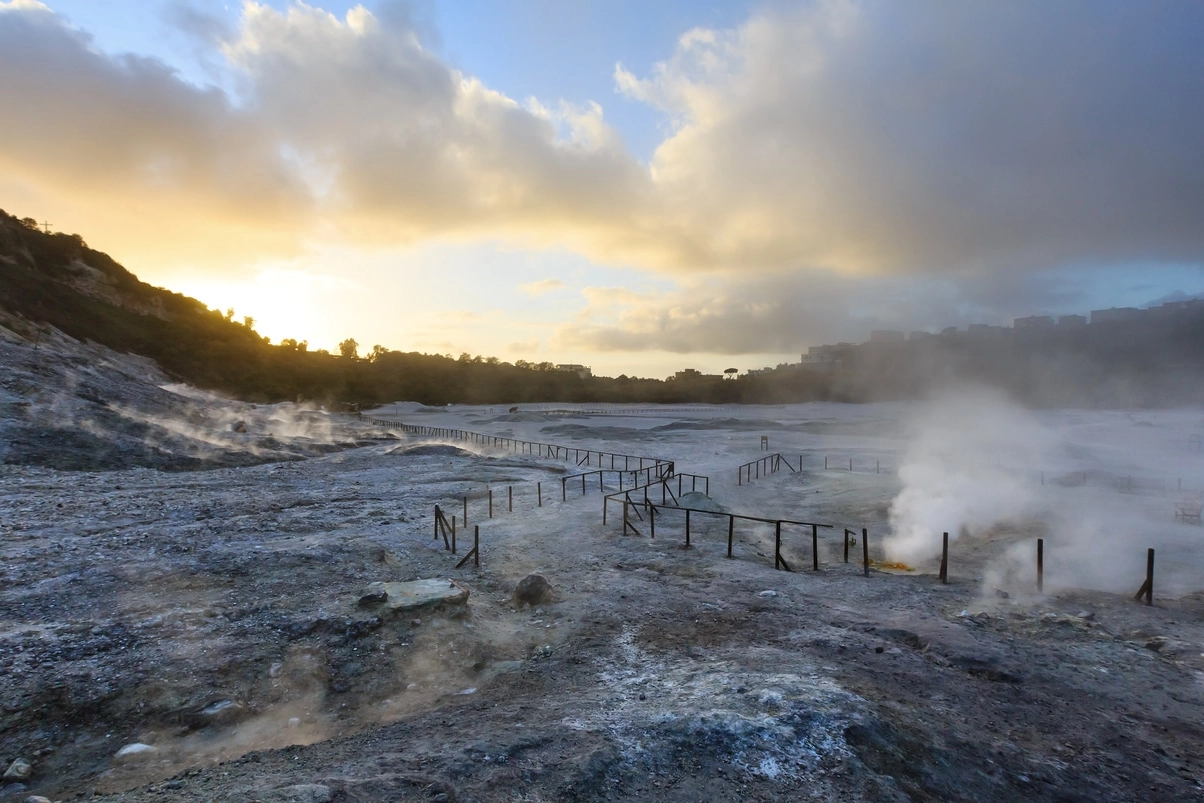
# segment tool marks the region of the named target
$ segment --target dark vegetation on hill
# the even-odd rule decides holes
[[[291,341],[274,346],[249,327],[189,297],[143,283],[106,254],[89,248],[79,235],[41,232],[32,219],[22,220],[0,211],[0,308],[25,320],[23,335],[36,342],[38,324],[49,324],[73,337],[154,358],[167,373],[188,383],[251,401],[308,400],[366,405],[406,399],[427,403],[518,403],[538,401],[642,401],[646,402],[743,401],[752,387],[732,382],[677,383],[635,378],[582,378],[575,374],[551,370],[548,364],[522,367],[466,355],[458,358],[375,348],[368,357],[356,358],[311,351]]]
[[[0,213],[0,308],[17,317],[11,324],[36,343],[39,325],[49,324],[73,337],[155,359],[167,373],[188,383],[251,401],[305,400],[364,405],[408,399],[425,403],[624,402],[777,403],[820,400],[860,402],[920,397],[949,382],[972,380],[998,386],[1030,404],[1078,406],[1156,406],[1204,402],[1204,304],[1188,312],[1125,323],[1093,325],[1065,331],[1008,332],[1006,337],[983,339],[963,334],[899,343],[871,343],[847,349],[839,367],[824,369],[794,365],[732,381],[706,376],[674,380],[590,377],[552,370],[551,364],[507,363],[465,355],[458,358],[374,348],[365,358],[311,351],[291,340],[274,346],[250,327],[187,296],[145,284],[104,253],[90,249],[79,235],[41,232],[34,221]]]

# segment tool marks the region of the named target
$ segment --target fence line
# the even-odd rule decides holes
[[[819,571],[819,529],[834,529],[833,525],[703,509],[680,505],[679,500],[687,477],[691,483],[691,490],[695,490],[700,479],[709,495],[709,478],[703,475],[675,474],[672,461],[657,461],[656,465],[634,470],[614,470],[620,484],[625,474],[632,475],[633,484],[642,473],[647,480],[646,484],[603,495],[603,526],[607,520],[608,505],[614,499],[622,497],[623,513],[622,534],[642,537],[643,533],[632,519],[632,513],[642,522],[647,522],[648,538],[656,538],[656,518],[668,511],[684,513],[685,548],[692,548],[691,514],[728,519],[727,557],[733,558],[736,520],[774,525],[774,569],[795,572],[782,554],[783,525],[809,528],[811,536],[812,570]],[[457,555],[457,516],[449,518],[437,503],[434,509],[434,539],[443,538],[445,549]],[[802,470],[802,456],[797,469],[778,452],[740,467],[740,478],[754,468],[759,478],[763,466],[766,474],[777,472],[783,462],[795,473]],[[1153,605],[1154,553],[1153,548],[1147,550],[1146,578],[1133,599]],[[950,535],[942,533],[940,559],[937,581],[943,584],[949,581]],[[604,490],[606,468],[562,478],[562,500],[567,496],[565,489],[570,479],[581,479],[583,496],[587,490],[587,478],[596,475],[599,479],[599,491]],[[480,563],[479,525],[473,525],[473,548],[455,565],[458,570],[472,560],[479,569]],[[1044,539],[1037,539],[1036,586],[1038,593],[1044,593]],[[871,566],[867,527],[861,529],[863,573],[868,578]],[[856,544],[856,530],[843,528],[843,562],[849,563],[850,546]],[[490,437],[459,430],[416,427],[412,428],[458,435],[440,434],[435,437],[477,436],[489,441]],[[659,504],[649,497],[649,488],[661,487],[661,500]],[[462,498],[465,528],[468,522],[468,496]],[[513,512],[513,485],[508,487],[508,511]],[[675,477],[678,483],[678,494],[674,494],[669,485]],[[542,486],[537,482],[538,505],[542,507]],[[493,515],[492,492],[489,488],[489,517]],[[643,490],[643,500],[633,500],[631,494]],[[530,442],[502,439],[511,443],[534,445]],[[1132,480],[1128,477],[1128,489],[1133,490]],[[1080,474],[1085,484],[1088,475],[1084,472]],[[593,452],[606,455],[613,453]]]
[[[665,459],[564,446],[491,435],[458,429],[406,424],[402,422],[375,418],[368,418],[369,423],[388,429],[399,430],[412,435],[450,440],[456,440],[503,449],[514,452],[556,459],[571,460],[578,466],[590,466],[595,456],[601,469],[609,458],[609,468],[615,469],[619,458],[623,461],[623,470],[631,470],[632,461],[637,461],[637,469],[644,469],[646,462],[652,466],[667,465],[671,474],[673,462]]]
[[[627,475],[631,476],[630,486],[634,487],[643,475],[645,483],[651,483],[658,479],[665,479],[675,475],[671,472],[666,470],[670,464],[663,463],[656,466],[651,466],[644,469],[635,469],[628,471],[620,469],[599,469],[577,474],[562,477],[562,501],[567,500],[567,485],[569,481],[580,479],[582,495],[586,494],[587,486],[586,479],[597,475],[599,492],[604,490],[604,478],[607,473],[616,474],[619,490],[623,490],[623,478]]]
[[[833,525],[784,519],[776,519],[675,505],[657,504],[646,499],[642,503],[631,500],[628,492],[623,501],[623,534],[632,533],[642,537],[642,532],[631,522],[629,512],[634,508],[638,515],[640,506],[648,513],[649,539],[655,539],[656,517],[666,510],[685,512],[684,531],[686,549],[691,547],[690,517],[692,513],[728,519],[727,557],[733,557],[735,524],[736,520],[772,524],[775,528],[775,569],[783,569],[789,572],[793,571],[781,553],[783,524],[810,528],[812,539],[813,571],[819,571],[818,532],[821,528],[832,529]]]
[[[756,478],[760,478],[763,473],[767,476],[780,470],[783,464],[792,472],[796,473],[802,469],[802,454],[798,459],[798,468],[794,467],[781,453],[774,453],[742,465],[738,467],[738,485],[743,485],[746,478],[751,484],[754,468],[756,472]]]
[[[709,476],[686,473],[679,473],[674,475],[658,479],[643,485],[615,492],[604,496],[603,503],[603,525],[607,524],[608,506],[611,500],[626,494],[629,500],[632,492],[644,491],[644,502],[649,500],[648,493],[650,489],[659,486],[661,490],[661,503],[666,505],[668,498],[672,498],[676,505],[683,491],[685,477],[690,479],[691,487],[691,492],[696,492],[699,480],[703,481],[704,493],[709,494]],[[675,495],[669,485],[675,477],[677,479],[678,491]]]

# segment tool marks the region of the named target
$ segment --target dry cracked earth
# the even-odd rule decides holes
[[[623,534],[614,517],[603,527],[597,490],[559,500],[560,478],[577,470],[554,460],[406,438],[327,415],[323,438],[278,433],[287,412],[216,400],[163,401],[138,370],[116,379],[125,358],[114,355],[90,401],[118,417],[147,403],[109,404],[104,393],[140,394],[188,410],[195,425],[231,455],[230,415],[247,424],[238,437],[284,452],[187,471],[125,465],[81,471],[21,452],[0,468],[0,759],[15,770],[0,787],[0,800],[211,801],[911,800],[1204,801],[1204,596],[1190,594],[1144,606],[1118,595],[1070,590],[1042,596],[1028,588],[984,589],[983,566],[1010,542],[1007,532],[960,557],[947,586],[937,582],[933,565],[907,573],[843,563],[839,536],[823,535],[820,572],[809,569],[809,541],[792,537],[785,551],[796,572],[774,571],[772,531],[745,528],[726,558],[726,522],[695,522],[690,549],[683,548],[682,521],[665,512],[655,538]],[[828,474],[776,473],[746,486],[716,482],[706,503],[741,511],[757,495],[808,495],[817,516],[880,529],[883,507],[845,501]],[[467,606],[395,614],[358,604],[370,582],[448,577],[470,590]],[[481,536],[480,567],[454,568],[469,537],[461,519],[456,557],[431,535],[435,503],[461,515],[464,497]],[[39,400],[58,384],[7,385],[5,432],[30,432]],[[155,429],[142,417],[139,443],[157,438],[147,464],[206,453]],[[534,571],[551,581],[551,600],[520,609],[512,597],[516,583]],[[63,377],[73,372],[71,344],[60,344]],[[20,376],[19,342],[3,355]],[[488,488],[495,489],[495,518],[485,510]]]

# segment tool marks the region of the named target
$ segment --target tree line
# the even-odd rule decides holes
[[[403,400],[432,404],[516,404],[540,402],[719,403],[859,402],[917,398],[952,382],[973,381],[999,386],[1032,405],[1128,407],[1204,403],[1204,314],[1181,315],[1142,324],[1122,324],[991,341],[962,337],[864,345],[851,349],[836,366],[783,365],[772,371],[730,379],[701,375],[665,380],[630,377],[583,377],[545,362],[504,362],[494,357],[406,352],[375,345],[363,357],[354,338],[342,341],[337,354],[309,348],[306,342],[288,338],[274,345],[254,330],[254,319],[234,320],[234,310],[219,312],[190,297],[145,284],[104,253],[89,248],[80,235],[43,232],[32,218],[17,219],[0,210],[0,307],[12,314],[13,327],[51,325],[71,336],[152,358],[175,379],[247,400],[265,402],[304,400],[333,405],[365,406]]]

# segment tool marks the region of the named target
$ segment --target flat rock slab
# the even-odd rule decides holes
[[[371,593],[385,592],[387,599],[377,608],[382,615],[398,615],[418,609],[433,608],[448,605],[461,605],[466,606],[469,595],[468,589],[448,579],[424,579],[408,582],[375,582],[370,584],[368,588]]]

